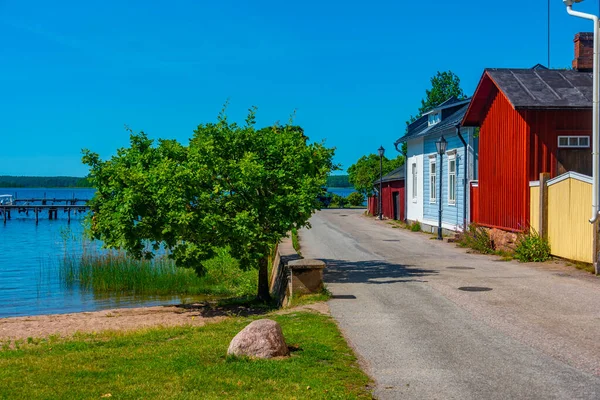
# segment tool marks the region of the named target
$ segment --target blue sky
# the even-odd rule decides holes
[[[242,122],[249,106],[257,105],[259,126],[286,120],[297,109],[296,123],[301,124],[312,141],[326,139],[326,144],[337,147],[336,161],[346,168],[362,155],[375,151],[382,144],[393,155],[393,142],[402,135],[408,116],[415,113],[433,74],[439,70],[452,70],[460,76],[465,93],[471,95],[485,67],[529,67],[547,61],[547,0],[535,0],[518,2],[472,1],[383,2],[308,0],[301,2],[263,1],[148,1],[56,2],[0,0],[0,175],[85,175],[88,171],[80,162],[80,150],[87,147],[107,158],[129,141],[123,125],[146,132],[153,138],[175,138],[185,143],[198,123],[214,121],[225,100],[229,99],[228,117]],[[591,31],[591,23],[567,15],[561,0],[551,0],[551,67],[569,67],[573,56],[573,35],[579,31]],[[589,0],[575,7],[580,11],[598,12],[598,0]]]

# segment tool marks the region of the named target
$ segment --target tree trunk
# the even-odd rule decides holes
[[[268,265],[269,258],[267,256],[260,258],[259,262],[258,285],[258,293],[257,297],[259,301],[268,302],[272,299],[271,298],[269,288]]]

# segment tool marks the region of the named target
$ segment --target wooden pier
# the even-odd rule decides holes
[[[32,198],[28,199],[14,199],[12,203],[8,205],[0,205],[0,216],[5,224],[16,214],[24,214],[28,216],[31,214],[35,215],[35,222],[38,223],[41,215],[47,214],[49,220],[59,219],[59,210],[66,214],[67,222],[70,223],[72,214],[85,213],[89,211],[88,200],[81,199],[37,198]]]

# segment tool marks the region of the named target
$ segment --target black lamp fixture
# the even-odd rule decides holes
[[[446,151],[447,146],[447,142],[443,135],[435,142],[437,152],[440,156],[444,154]]]
[[[443,240],[442,233],[442,194],[443,160],[443,156],[446,151],[447,146],[447,142],[443,135],[435,142],[437,153],[440,155],[439,172],[436,176],[439,176],[439,182],[438,219],[438,231],[437,240]]]
[[[378,148],[378,153],[380,157],[380,171],[379,192],[379,212],[378,219],[382,221],[382,161],[385,151],[385,149],[381,145],[379,149]]]

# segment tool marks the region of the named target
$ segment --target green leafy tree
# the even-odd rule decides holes
[[[187,146],[173,140],[160,140],[156,143],[143,133],[131,133],[130,147],[119,149],[116,155],[104,162],[97,154],[84,149],[83,162],[90,167],[89,178],[97,190],[91,202],[90,233],[108,248],[121,248],[138,258],[151,258],[161,246],[167,249],[178,266],[193,268],[201,275],[205,271],[203,263],[213,257],[217,248],[228,246],[243,268],[259,268],[258,299],[265,301],[269,299],[268,276],[268,257],[273,245],[294,228],[308,227],[310,215],[320,207],[317,199],[329,174],[335,167],[332,161],[334,150],[319,143],[310,143],[300,127],[289,125],[255,129],[255,110],[251,109],[243,127],[229,122],[222,111],[217,123],[199,124]]]
[[[460,85],[460,79],[454,72],[450,71],[438,72],[430,80],[431,84],[431,88],[425,90],[425,97],[421,101],[421,106],[419,107],[417,116],[410,116],[409,120],[406,123],[407,126],[418,119],[422,114],[431,110],[454,95],[455,96],[460,99],[465,99],[466,97]]]
[[[365,200],[364,195],[358,192],[351,192],[346,199],[351,206],[362,206]]]
[[[370,154],[367,156],[363,156],[354,164],[349,167],[347,171],[348,173],[350,182],[358,192],[365,196],[371,196],[374,191],[373,189],[375,182],[379,180],[380,174],[380,157],[376,154]],[[384,175],[401,166],[404,164],[404,155],[398,155],[395,159],[389,159],[383,156],[382,171]]]

